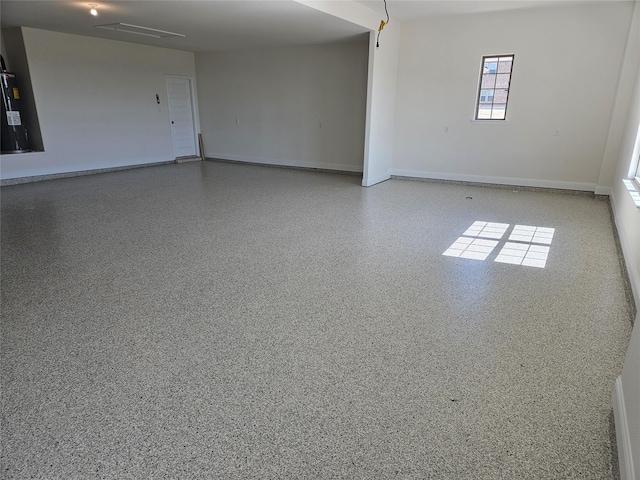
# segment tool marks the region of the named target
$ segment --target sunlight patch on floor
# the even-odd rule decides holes
[[[509,224],[489,222],[475,221],[463,234],[463,236],[474,237],[478,237],[500,239],[509,227]]]
[[[493,240],[475,239],[464,237],[459,237],[442,255],[479,260],[484,260],[491,254],[498,242]]]
[[[551,245],[555,232],[555,228],[524,225],[515,225],[494,260],[499,263],[528,266],[539,268],[545,268],[550,249],[547,245]],[[475,221],[442,255],[483,261],[487,259],[501,242],[505,234],[510,229],[510,224],[480,221]]]
[[[548,257],[549,247],[546,246],[507,242],[498,254],[494,261],[501,263],[506,263],[544,268]]]
[[[515,225],[511,234],[508,240],[534,243],[551,244],[555,230],[554,228],[549,228],[532,226],[522,225]]]

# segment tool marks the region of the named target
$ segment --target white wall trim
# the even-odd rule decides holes
[[[595,194],[598,195],[604,195],[611,196],[612,192],[612,188],[610,187],[596,186],[595,190]]]
[[[618,452],[612,452],[612,454],[617,453],[619,460],[621,480],[635,480],[633,460],[631,445],[623,391],[622,379],[619,375],[615,382],[612,397],[616,434],[617,448]]]
[[[53,168],[38,168],[30,171],[14,172],[8,174],[2,173],[2,167],[0,166],[0,181],[8,181],[18,179],[23,180],[33,177],[43,177],[60,178],[98,173],[142,167],[166,164],[175,162],[173,158],[166,158],[168,159],[141,161],[137,159],[120,161],[112,163],[102,163],[94,165],[90,165],[91,169],[84,165],[80,165],[70,168],[58,165],[53,165]],[[21,160],[25,160],[25,165],[28,165],[28,159],[40,156],[47,159],[47,152],[30,152],[22,154],[12,154],[12,156],[19,156]],[[6,155],[0,156],[0,165],[2,161]]]
[[[392,175],[388,174],[385,174],[380,176],[372,178],[363,178],[362,182],[362,186],[365,187],[373,186],[374,185],[390,179]]]
[[[211,159],[230,160],[240,162],[268,165],[272,165],[294,167],[352,172],[362,173],[362,166],[328,162],[304,162],[286,159],[277,159],[261,157],[254,157],[223,153],[207,152],[207,158]]]
[[[370,186],[365,184],[365,178],[367,178],[369,174],[369,168],[372,151],[370,144],[372,132],[371,133],[372,112],[373,90],[375,52],[373,47],[375,39],[375,32],[371,31],[369,35],[368,71],[367,76],[367,92],[365,112],[365,134],[363,158],[363,186]]]
[[[0,179],[0,186],[6,186],[65,178],[69,178],[121,171],[149,167],[179,163],[174,160],[168,161],[154,162],[139,164],[124,165],[120,166],[100,168],[88,170],[83,170],[67,171],[59,173],[46,173],[19,177],[3,178]],[[198,156],[197,161],[201,160]]]
[[[398,176],[442,180],[460,181],[464,182],[508,185],[560,189],[571,190],[588,191],[595,192],[596,188],[595,184],[575,182],[569,182],[550,180],[529,179],[523,178],[498,177],[463,174],[419,171],[396,169],[392,169],[390,173],[394,176]]]
[[[613,214],[615,226],[618,232],[618,235],[622,249],[623,256],[631,284],[631,288],[636,306],[640,309],[640,271],[637,271],[630,262],[630,259],[634,257],[627,252],[633,252],[633,248],[638,248],[629,244],[629,236],[625,229],[624,223],[619,221],[617,215],[617,211],[615,203],[615,196],[611,195],[610,198]]]
[[[477,119],[472,118],[468,121],[473,124],[494,125],[505,125],[509,123],[506,119],[502,120]],[[482,74],[482,69],[480,74],[481,76]],[[478,79],[478,84],[480,80],[481,79]],[[476,104],[478,103],[476,98]]]

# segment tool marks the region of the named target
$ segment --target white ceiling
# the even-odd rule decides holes
[[[439,16],[448,15],[487,13],[502,11],[527,9],[545,7],[553,7],[624,1],[633,1],[631,0],[387,0],[388,11],[391,18],[405,22],[417,21]],[[355,0],[359,3],[379,13],[382,18],[386,18],[383,0]]]
[[[292,0],[164,0],[106,1],[94,0],[80,1],[58,0],[0,0],[0,25],[4,28],[22,26],[152,45],[189,51],[207,51],[317,44],[339,41],[355,38],[367,32],[365,28],[323,13]],[[392,19],[407,22],[436,16],[469,13],[478,13],[529,8],[541,6],[587,3],[592,0],[388,0],[388,10]],[[95,28],[96,24],[127,23],[184,34],[184,38],[153,38]],[[386,18],[383,0],[357,0],[358,3],[379,13],[381,19]],[[89,14],[90,3],[98,4],[99,16],[95,18]]]
[[[366,33],[366,29],[308,7],[291,0],[218,0],[212,1],[172,0],[103,1],[99,0],[76,1],[56,0],[37,1],[27,0],[1,0],[0,5],[0,25],[4,28],[23,26],[74,34],[104,38],[197,52],[250,48],[262,48],[293,45],[318,44],[350,39]],[[127,23],[178,33],[185,34],[186,38],[154,38],[95,28],[96,24]],[[93,17],[89,12],[91,3],[98,4],[99,16]]]

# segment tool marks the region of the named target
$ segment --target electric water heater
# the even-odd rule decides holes
[[[1,149],[2,153],[20,153],[29,151],[28,137],[26,129],[24,125],[24,117],[21,102],[20,93],[15,74],[6,71],[4,59],[0,55],[0,60],[2,71],[0,74],[0,82],[2,98],[0,123],[1,127],[0,137],[1,141]]]

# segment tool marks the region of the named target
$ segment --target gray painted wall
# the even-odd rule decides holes
[[[575,189],[595,190],[599,177],[633,6],[632,2],[609,2],[605,4],[541,7],[483,14],[459,15],[408,23],[402,27],[392,174]],[[515,56],[506,122],[472,123],[482,55],[511,54]]]
[[[619,155],[612,188],[611,201],[636,304],[640,309],[640,209],[633,201],[623,181],[631,177],[635,171],[640,153],[640,2],[636,1],[632,27],[629,34],[624,67],[621,71],[617,108],[611,123],[618,122],[616,117],[621,116],[625,119],[623,133],[620,138],[613,128],[610,136],[614,139],[609,143],[617,143]],[[623,480],[633,480],[640,475],[640,313],[636,318],[622,373],[616,382],[613,396],[621,474]]]
[[[368,45],[366,38],[362,41],[318,46],[291,47],[196,54],[199,106],[203,139],[207,157],[253,162],[361,172],[363,168],[367,80]]]
[[[3,155],[0,168],[1,179],[62,173],[170,161],[174,159],[166,100],[167,94],[165,74],[195,76],[194,53],[26,28],[21,28],[45,152],[14,155]],[[155,93],[160,94],[161,104],[156,103]]]

